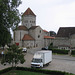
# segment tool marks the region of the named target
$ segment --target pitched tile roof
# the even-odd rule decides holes
[[[25,15],[31,15],[36,16],[30,8],[29,8],[22,14]]]
[[[48,36],[44,36],[44,39],[54,39],[55,37]]]
[[[44,32],[48,32],[49,31],[43,30]]]
[[[24,41],[27,40],[35,40],[33,37],[28,34],[25,34],[22,40]]]
[[[70,47],[70,45],[58,45],[58,47]]]
[[[56,36],[57,37],[69,37],[74,34],[75,34],[75,27],[60,27]]]
[[[18,27],[17,30],[23,30],[27,31],[28,30],[26,26],[22,25]]]
[[[35,29],[39,26],[33,26],[28,29]]]

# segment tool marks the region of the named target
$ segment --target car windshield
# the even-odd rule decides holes
[[[42,59],[33,59],[32,62],[39,63],[43,62],[42,61]]]

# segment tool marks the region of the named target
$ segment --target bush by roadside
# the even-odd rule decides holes
[[[52,53],[63,54],[68,54],[69,52],[69,50],[65,50],[57,49],[49,49],[52,50]]]
[[[72,50],[71,55],[75,55],[75,50]]]
[[[12,67],[14,68],[10,67],[2,70],[0,70],[0,74],[2,74],[10,71],[14,69],[17,70],[28,71],[32,72],[36,72],[45,74],[52,75],[73,75],[75,74],[65,72],[57,71],[48,70],[40,69],[32,68],[20,67]]]

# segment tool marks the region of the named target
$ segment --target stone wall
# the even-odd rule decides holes
[[[33,48],[35,45],[34,46],[35,42],[36,41],[30,40],[26,41],[22,41],[22,47]]]
[[[25,25],[28,29],[32,26],[35,26],[36,24],[36,16],[30,15],[26,15],[22,17],[22,25]]]
[[[44,34],[42,29],[39,25],[38,27],[32,30],[33,29],[29,30],[29,34],[35,39],[35,47],[43,47],[44,45]]]
[[[66,45],[70,46],[70,40],[67,38],[56,37],[53,42],[53,46],[57,46],[58,47],[60,45]]]
[[[75,47],[75,34],[73,34],[72,36],[71,34],[70,41],[71,47]]]
[[[21,41],[24,35],[29,33],[28,32],[28,31],[21,30],[18,30],[14,31],[14,36],[13,34],[14,38],[14,41]]]

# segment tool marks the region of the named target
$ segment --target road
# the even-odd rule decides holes
[[[51,63],[47,66],[42,69],[54,70],[63,71],[64,71],[68,72],[73,73],[75,74],[75,57],[70,56],[66,55],[53,55],[52,57],[53,59]],[[33,54],[37,51],[41,49],[38,48],[36,49],[29,49],[26,55],[25,56],[26,62],[23,64],[18,64],[18,66],[29,67],[31,67],[31,61],[33,57]],[[8,65],[4,66],[0,64],[0,70],[10,66],[12,65],[6,64]]]

